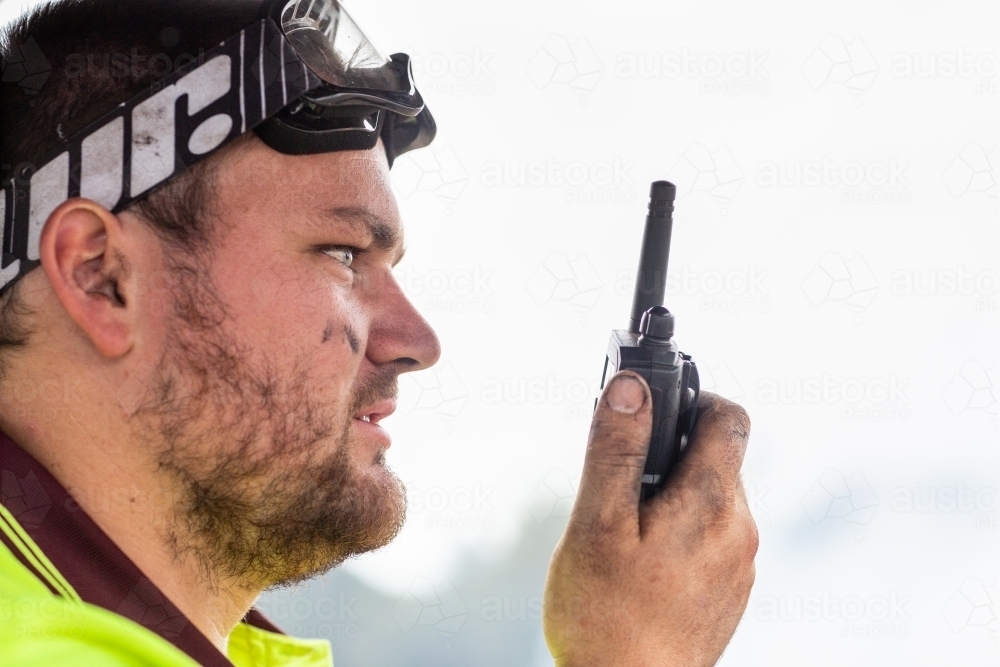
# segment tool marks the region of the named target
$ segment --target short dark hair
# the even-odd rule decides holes
[[[3,182],[10,178],[25,164],[37,167],[50,149],[121,103],[151,86],[175,69],[200,57],[206,51],[255,20],[261,0],[59,0],[38,7],[0,31],[0,54],[3,60],[3,78],[0,108],[0,158]],[[214,169],[221,154],[202,162],[129,208],[150,224],[163,241],[190,253],[205,245],[208,233],[209,209],[213,200]],[[0,296],[0,377],[8,350],[25,345],[31,332],[24,319],[29,314],[18,298],[17,281]]]

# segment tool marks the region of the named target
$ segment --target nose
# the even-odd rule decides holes
[[[429,368],[439,360],[441,353],[440,341],[433,329],[404,294],[392,273],[387,271],[383,278],[377,281],[378,287],[369,296],[373,316],[367,344],[366,355],[374,365],[394,363],[398,373],[410,372]]]

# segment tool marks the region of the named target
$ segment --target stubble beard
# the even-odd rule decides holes
[[[179,493],[166,537],[177,558],[192,556],[212,583],[230,579],[251,590],[296,582],[327,570],[349,558],[385,546],[399,533],[405,518],[406,501],[403,484],[387,466],[381,453],[364,469],[352,457],[352,420],[359,408],[396,394],[397,383],[395,371],[383,368],[358,381],[344,413],[316,400],[306,356],[281,373],[263,351],[246,349],[227,332],[226,310],[203,274],[193,281],[180,276],[181,290],[167,336],[167,345],[152,383],[155,388],[134,414],[140,437],[154,448],[158,470],[170,477]]]

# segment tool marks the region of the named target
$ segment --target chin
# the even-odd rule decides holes
[[[386,465],[384,455],[380,454],[368,465],[367,470],[363,471],[362,476],[368,479],[377,489],[378,499],[405,498],[405,487],[393,470]]]

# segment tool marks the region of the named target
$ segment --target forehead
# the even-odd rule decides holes
[[[371,150],[342,151],[309,155],[287,155],[274,151],[254,136],[231,153],[222,157],[216,177],[216,193],[220,217],[231,222],[262,220],[281,228],[305,229],[329,224],[331,218],[339,218],[348,228],[367,219],[379,220],[389,227],[386,231],[398,236],[402,232],[398,209],[390,184],[388,164],[381,141]],[[354,211],[352,216],[331,216],[331,211]]]

